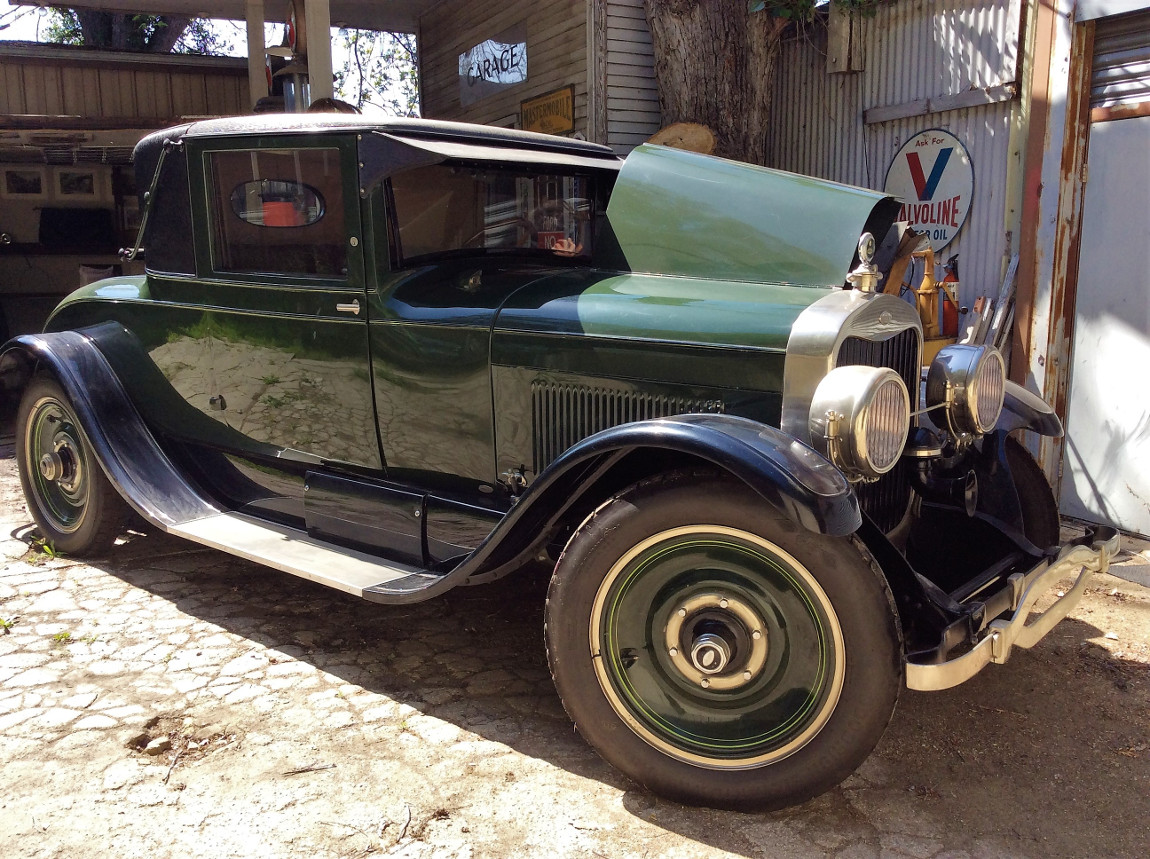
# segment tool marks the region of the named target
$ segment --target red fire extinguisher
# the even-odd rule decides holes
[[[957,291],[959,283],[958,266],[958,254],[954,254],[946,263],[944,267],[945,273],[942,283],[943,298],[942,315],[942,334],[946,337],[957,337],[959,310],[957,299]]]

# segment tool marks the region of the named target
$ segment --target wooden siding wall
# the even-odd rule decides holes
[[[661,128],[661,111],[655,78],[652,43],[642,0],[607,0],[607,143],[623,156]]]
[[[167,120],[179,117],[205,115],[232,115],[250,112],[246,69],[242,64],[234,68],[210,68],[196,71],[164,64],[74,64],[63,61],[34,63],[23,57],[0,54],[0,115],[79,116],[103,119]]]
[[[446,0],[433,8],[420,19],[420,69],[422,88],[422,113],[424,117],[504,125],[513,120],[517,127],[520,101],[573,84],[576,133],[587,134],[587,0],[561,0],[546,5],[517,0],[502,3],[495,0]],[[526,24],[528,73],[527,81],[463,107],[459,95],[458,56],[486,39],[492,38],[522,22]]]

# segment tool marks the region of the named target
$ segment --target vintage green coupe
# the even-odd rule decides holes
[[[17,412],[17,459],[30,510],[45,538],[75,556],[105,552],[134,515],[163,530],[382,603],[408,603],[502,577],[541,559],[554,566],[545,614],[548,655],[558,692],[581,734],[610,762],[651,789],[684,802],[766,809],[804,800],[838,783],[868,755],[886,727],[901,688],[946,689],[1039,640],[1078,600],[1091,570],[1105,569],[1119,542],[1110,529],[1060,547],[1057,508],[1045,478],[1017,436],[1062,432],[1045,403],[1005,379],[1003,359],[991,347],[947,347],[923,374],[921,321],[908,303],[876,289],[900,247],[899,203],[881,194],[660,147],[641,146],[623,162],[597,144],[456,124],[338,116],[260,117],[198,122],[149,135],[135,151],[144,204],[145,276],[107,279],[73,293],[52,314],[45,333],[8,342],[0,362],[0,383]],[[1027,626],[1032,605],[1058,579],[1082,567],[1076,585]]]

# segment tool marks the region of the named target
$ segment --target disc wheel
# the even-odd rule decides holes
[[[608,761],[654,791],[686,802],[723,807],[766,809],[792,804],[822,792],[849,774],[875,746],[892,713],[901,679],[901,639],[887,586],[863,549],[849,539],[821,537],[799,529],[742,486],[710,476],[681,473],[636,484],[603,506],[575,533],[557,566],[550,586],[547,613],[548,654],[557,689],[581,733]]]
[[[58,551],[78,556],[99,554],[110,548],[127,521],[128,509],[97,463],[67,395],[54,380],[38,376],[28,386],[21,401],[17,418],[17,457],[19,474],[30,512],[44,537]]]

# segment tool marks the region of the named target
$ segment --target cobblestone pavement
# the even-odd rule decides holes
[[[409,607],[377,606],[165,536],[132,536],[107,559],[88,564],[29,550],[32,533],[8,447],[0,451],[0,842],[9,857],[401,856],[405,857],[832,856],[844,857],[1143,856],[1150,839],[1150,590],[1103,576],[1076,613],[1037,648],[948,693],[905,693],[886,738],[858,772],[829,794],[784,813],[745,815],[684,807],[650,796],[605,765],[574,733],[551,687],[542,643],[542,576],[526,576]]]

